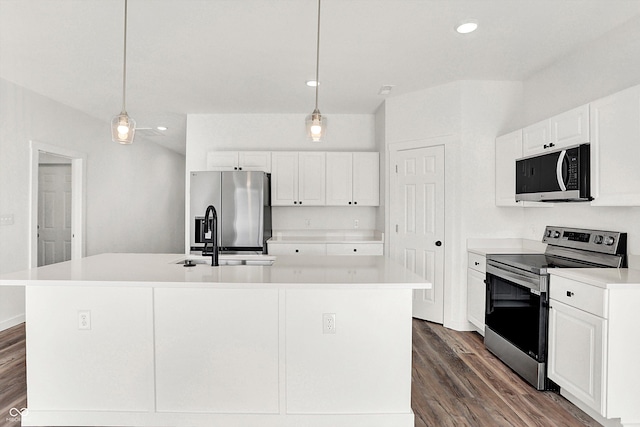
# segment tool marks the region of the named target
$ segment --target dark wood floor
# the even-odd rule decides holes
[[[416,419],[415,427],[453,427],[542,426],[600,426],[596,422],[556,393],[536,391],[505,366],[485,349],[480,335],[470,332],[456,332],[428,322],[413,320],[413,371],[412,404]],[[20,423],[9,417],[9,409],[26,407],[25,333],[23,324],[0,333],[0,427],[19,427]]]
[[[472,427],[523,426],[557,427],[562,426],[601,426],[591,418],[557,393],[537,391],[486,350],[481,336],[474,332],[458,332],[427,322],[413,319],[413,372],[412,405],[416,418],[415,427],[468,426]]]

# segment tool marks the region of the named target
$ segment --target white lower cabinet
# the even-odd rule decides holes
[[[278,243],[268,242],[268,254],[271,255],[363,255],[383,255],[383,243],[291,243]]]
[[[632,285],[598,286],[558,276],[551,272],[548,362],[548,376],[561,387],[561,394],[603,423],[608,419],[620,419],[621,425],[636,425],[640,420],[640,367],[636,359],[640,353],[640,339],[638,339],[637,326],[640,322],[640,288],[638,284]]]
[[[485,326],[484,322],[486,293],[485,277],[486,273],[486,257],[474,253],[468,252],[468,258],[467,281],[467,315],[469,322],[473,324],[483,336]]]
[[[602,318],[553,300],[549,315],[549,360],[548,373],[549,377],[564,389],[572,394],[600,414],[603,410],[603,392],[602,387],[604,346],[605,340],[606,320]]]
[[[268,242],[268,255],[326,255],[326,244],[300,243],[302,244],[292,243],[274,243]]]
[[[359,243],[355,244],[341,243],[330,243],[326,245],[326,251],[327,255],[383,255],[383,243]]]

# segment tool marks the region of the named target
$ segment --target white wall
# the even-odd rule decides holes
[[[328,115],[328,126],[325,141],[315,144],[306,138],[305,114],[190,114],[187,119],[186,172],[206,169],[206,156],[209,151],[377,151],[375,139],[375,119],[373,114],[348,115],[344,114]],[[273,229],[278,231],[310,229],[315,230],[334,230],[353,229],[354,220],[359,219],[359,230],[375,229],[376,225],[376,207],[323,207],[319,208],[289,207],[274,207],[272,211],[273,215]],[[310,219],[310,226],[306,226],[306,219]]]
[[[181,252],[184,239],[184,156],[151,143],[139,141],[130,146],[122,146],[111,142],[109,124],[103,122],[4,80],[0,79],[0,214],[13,214],[14,225],[0,226],[0,274],[28,268],[29,186],[30,140],[87,154],[86,177],[86,254],[91,255],[103,252]],[[0,330],[24,316],[24,292],[22,288],[0,288]]]
[[[640,16],[593,42],[586,44],[572,54],[544,69],[524,81],[524,119],[522,125],[527,125],[634,85],[640,84]],[[546,225],[572,226],[628,232],[628,253],[640,254],[640,208],[619,208],[593,207],[586,203],[568,204],[556,204],[552,209],[525,209],[523,237],[539,240]],[[629,176],[640,185],[640,176]]]
[[[445,152],[445,305],[444,322],[446,326],[458,329],[469,329],[466,316],[466,239],[473,237],[520,237],[522,210],[502,210],[495,207],[494,182],[495,178],[494,143],[496,136],[514,125],[518,118],[518,107],[522,98],[522,85],[518,82],[496,82],[460,81],[388,99],[385,104],[385,123],[387,148],[398,142],[423,141],[427,146],[432,142],[446,139]]]

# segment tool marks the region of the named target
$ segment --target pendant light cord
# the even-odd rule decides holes
[[[316,67],[316,78],[315,110],[318,111],[318,98],[319,76],[319,58],[320,36],[320,14],[321,0],[318,0],[318,15],[317,38],[317,44]]]
[[[123,86],[122,93],[123,97],[122,110],[123,113],[126,113],[125,103],[126,97],[126,74],[127,52],[127,11],[128,9],[127,4],[128,0],[124,0],[124,47],[123,52],[124,50],[123,59]]]

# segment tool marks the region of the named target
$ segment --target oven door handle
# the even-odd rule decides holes
[[[527,273],[520,271],[511,271],[504,267],[499,268],[489,264],[486,265],[486,274],[491,274],[502,279],[516,284],[522,287],[540,292],[547,292],[546,286],[542,286],[545,289],[541,289],[541,277],[542,276],[531,273]]]
[[[491,280],[484,279],[484,283],[486,284],[486,295],[485,314],[488,315],[492,314],[494,310],[493,300],[492,295],[492,289]]]

